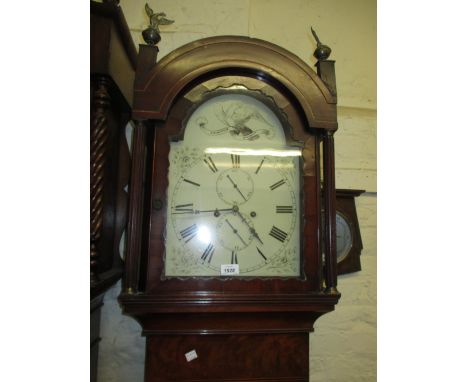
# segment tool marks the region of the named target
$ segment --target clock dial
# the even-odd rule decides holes
[[[349,252],[352,247],[353,241],[350,225],[345,217],[341,213],[337,212],[336,217],[336,234],[337,256],[337,262],[341,261],[347,256]]]
[[[166,241],[165,276],[220,276],[222,265],[237,264],[239,269],[238,276],[299,276],[300,230],[300,199],[299,172],[301,150],[284,147],[284,132],[278,119],[264,105],[250,97],[236,95],[232,98],[224,96],[216,97],[205,103],[193,113],[187,123],[186,134],[192,137],[190,146],[182,142],[171,142],[170,157]],[[215,121],[227,123],[228,129],[214,128]],[[240,126],[240,120],[244,121],[256,117],[256,123]],[[220,141],[220,134],[229,134]],[[198,139],[195,133],[198,128],[199,132]]]
[[[218,275],[223,264],[239,264],[239,275],[299,275],[298,250],[299,202],[297,185],[288,173],[288,169],[295,167],[298,157],[277,159],[273,157],[259,156],[246,156],[242,160],[246,166],[244,170],[231,169],[230,154],[210,155],[211,161],[204,155],[194,161],[178,179],[169,197],[168,221],[166,267],[166,275]],[[216,163],[217,172],[213,170],[207,163]],[[264,170],[256,172],[258,165],[263,162]],[[280,186],[271,187],[280,182]]]

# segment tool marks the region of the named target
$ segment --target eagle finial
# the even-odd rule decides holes
[[[149,18],[150,24],[147,29],[142,32],[144,40],[150,45],[156,45],[161,39],[159,25],[168,25],[174,23],[174,20],[167,19],[165,12],[155,13],[150,7],[147,2],[145,5],[145,11]]]

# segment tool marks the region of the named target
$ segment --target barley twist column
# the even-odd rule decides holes
[[[108,80],[103,77],[97,79],[92,98],[92,113],[91,122],[90,145],[91,150],[90,159],[90,240],[90,275],[92,284],[98,282],[99,254],[97,245],[101,237],[101,233],[103,224],[103,198],[106,158],[107,144],[109,138],[108,117],[108,112],[110,104],[110,97],[108,91]]]

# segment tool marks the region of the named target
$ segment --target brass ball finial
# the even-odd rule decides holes
[[[332,51],[330,47],[324,44],[322,44],[313,28],[311,26],[311,31],[317,43],[317,47],[314,52],[314,56],[320,61],[325,60],[330,56],[331,52]]]

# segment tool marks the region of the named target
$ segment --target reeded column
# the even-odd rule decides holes
[[[338,293],[337,288],[337,267],[336,244],[336,201],[335,178],[335,167],[334,142],[333,131],[327,131],[324,137],[323,144],[324,179],[324,210],[325,224],[324,228],[325,246],[325,272],[326,292],[334,294]]]
[[[145,152],[147,128],[143,121],[137,121],[136,125],[134,129],[132,145],[131,174],[129,192],[129,213],[126,256],[125,261],[125,273],[124,286],[123,290],[127,293],[136,293],[138,286],[138,276],[141,254],[141,237],[143,210],[143,186],[146,156]]]

